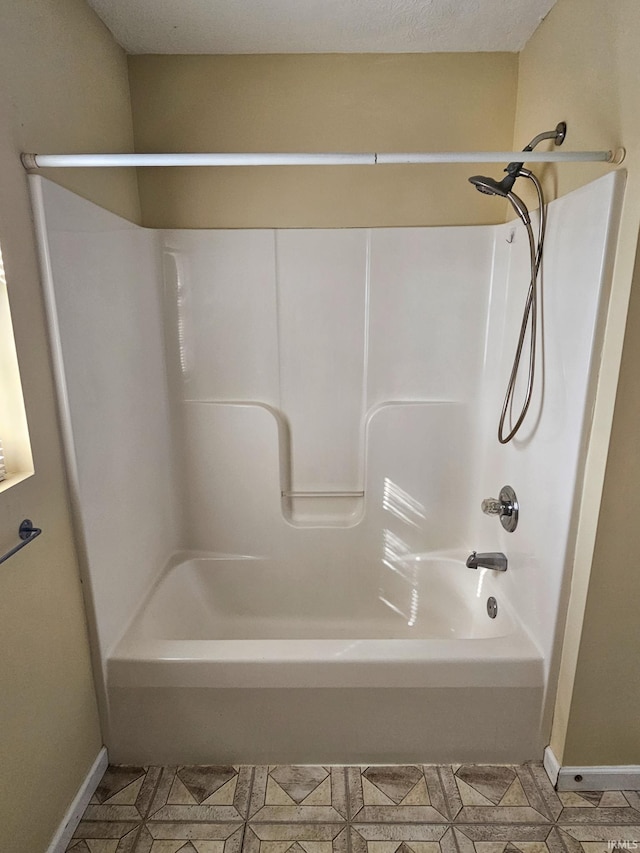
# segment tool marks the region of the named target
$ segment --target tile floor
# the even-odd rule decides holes
[[[212,767],[109,767],[83,817],[67,850],[76,853],[324,853],[545,853],[591,853],[640,848],[640,796],[639,792],[556,793],[539,763],[516,766],[454,765],[343,767],[300,766]]]

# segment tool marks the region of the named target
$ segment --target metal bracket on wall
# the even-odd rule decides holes
[[[21,523],[18,530],[19,537],[22,541],[0,557],[0,564],[6,561],[42,533],[42,529],[34,527],[32,521],[28,519],[24,519]]]

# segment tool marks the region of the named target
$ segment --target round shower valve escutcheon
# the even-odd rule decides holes
[[[511,486],[505,484],[500,491],[498,499],[492,498],[484,499],[481,504],[482,512],[488,515],[498,515],[504,529],[508,532],[514,532],[518,524],[519,512],[519,504],[515,492]]]

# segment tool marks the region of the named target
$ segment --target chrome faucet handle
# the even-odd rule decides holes
[[[481,506],[482,512],[488,515],[499,515],[503,528],[509,532],[513,532],[516,528],[518,523],[519,509],[519,504],[513,488],[507,485],[501,489],[498,499],[492,498],[487,498],[482,501]]]
[[[485,498],[481,504],[481,508],[483,513],[489,515],[498,515],[502,514],[503,510],[503,505],[501,501],[497,499],[493,498]]]

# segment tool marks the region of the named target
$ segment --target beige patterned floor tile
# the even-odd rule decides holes
[[[427,823],[441,823],[448,819],[433,807],[381,807],[371,806],[364,807],[356,814],[354,819],[359,822],[367,822],[377,824]]]
[[[376,805],[380,804],[399,805],[403,804],[417,785],[424,780],[424,773],[420,767],[413,765],[407,766],[371,766],[362,771],[363,785],[365,779],[371,790],[382,794],[385,799],[384,803],[368,800],[365,792],[364,805]],[[426,802],[419,803],[423,805],[430,805],[427,795]]]
[[[453,766],[445,765],[433,766],[437,773],[438,780],[447,809],[451,820],[455,819],[462,807],[462,803],[455,779]],[[428,772],[429,767],[424,767],[425,774],[427,781],[433,806],[444,814],[441,807],[441,802],[434,776]]]
[[[623,840],[629,842],[635,842],[640,850],[640,825],[619,825],[611,824],[607,825],[585,824],[583,825],[562,826],[561,829],[566,835],[580,842],[588,842],[618,840]]]
[[[391,824],[387,823],[373,824],[361,824],[357,823],[351,826],[350,833],[351,853],[431,853],[435,851],[440,852],[439,843],[449,828],[446,824]]]
[[[216,841],[190,841],[176,840],[169,841],[161,840],[159,841],[153,841],[150,849],[150,853],[222,853],[224,843]]]
[[[389,798],[386,794],[373,784],[362,774],[360,781],[363,804],[370,806],[394,806],[395,804],[393,800]]]
[[[261,841],[290,841],[321,842],[332,841],[340,835],[345,827],[344,823],[275,824],[271,823],[262,824],[258,823],[250,826],[253,835]]]
[[[342,816],[335,809],[323,807],[283,806],[265,806],[252,818],[251,823],[258,822],[300,823],[333,822],[342,820]]]
[[[495,824],[479,823],[471,825],[456,825],[455,829],[463,836],[474,842],[496,842],[501,841],[518,845],[523,841],[534,842],[547,841],[551,829],[550,825],[532,824]]]
[[[569,807],[563,809],[558,819],[558,823],[563,825],[576,824],[586,824],[599,825],[604,824],[617,825],[638,824],[638,814],[636,810],[630,807],[624,808],[617,807],[611,808],[602,808],[598,807],[588,808],[579,808]]]
[[[96,821],[86,820],[82,819],[74,834],[74,839],[98,839],[102,840],[115,839],[121,839],[138,829],[139,824],[131,821]]]
[[[446,765],[362,767],[283,766],[235,767],[109,767],[95,792],[67,849],[71,853],[602,853],[628,849],[635,842],[640,850],[640,795],[637,791],[585,792],[556,792],[539,762],[525,765]]]
[[[325,767],[317,766],[275,766],[269,773],[270,781],[277,783],[280,789],[285,791],[294,804],[300,805],[317,789],[320,784],[329,778],[329,772]]]
[[[518,777],[528,802],[531,807],[544,816],[552,820],[561,812],[562,806],[554,792],[550,793],[548,784],[541,786],[541,780],[537,772],[537,768],[532,765],[525,765],[514,768]]]
[[[456,778],[456,782],[463,806],[482,806],[491,807],[495,804],[479,791],[460,778]]]
[[[546,842],[550,853],[583,853],[580,843],[575,839],[566,833],[560,828],[556,826],[550,832]]]
[[[462,807],[451,817],[456,823],[491,824],[550,823],[562,811],[562,804],[557,798],[554,791],[541,790],[540,781],[537,777],[537,770],[528,765],[518,766],[484,765],[463,765],[458,768],[455,779]]]
[[[103,803],[115,800],[121,804],[134,804],[146,775],[147,768],[140,766],[118,766],[111,765],[106,770],[95,792],[95,797],[99,803]]]
[[[445,795],[439,773],[433,768],[428,769],[431,789],[427,783],[425,772],[420,765],[382,767],[348,768],[347,775],[350,815],[351,819],[360,822],[384,823],[419,822],[441,823],[447,820]],[[431,801],[430,788],[440,808],[435,808]]]
[[[186,820],[223,821],[237,821],[244,820],[247,813],[252,771],[250,767],[214,766],[192,767],[181,766],[177,768],[162,768],[153,800],[148,813],[151,819],[171,821]]]
[[[538,821],[540,816],[545,819],[554,820],[561,812],[562,806],[541,765],[532,764],[523,766],[500,765],[462,765],[457,768],[455,779],[461,805],[473,809],[474,817],[469,817],[469,812],[459,813],[457,819],[461,821],[470,820],[486,820],[491,822],[530,821]],[[502,810],[507,809],[528,807],[534,811],[529,813],[523,812],[518,816]],[[491,814],[491,807],[495,808],[495,814]]]
[[[238,771],[232,766],[199,766],[195,767],[184,766],[177,768],[176,775],[193,795],[196,802],[201,803],[211,795],[232,780],[237,780]]]
[[[175,805],[196,805],[198,802],[176,774],[173,779],[173,780],[166,802]]]
[[[347,853],[348,847],[346,826],[342,823],[335,824],[321,823],[308,824],[296,823],[294,824],[253,824],[246,829],[242,853]]]
[[[141,821],[147,814],[151,799],[160,774],[160,767],[148,767],[110,766],[105,773],[88,806],[83,819],[88,820],[119,821]]]
[[[516,773],[512,766],[490,765],[463,765],[456,771],[456,778],[459,784],[462,801],[464,805],[498,805],[516,778]],[[474,794],[479,794],[483,801],[479,802],[475,799],[466,799]]]
[[[440,842],[440,845],[442,853],[475,853],[475,846],[473,842],[457,828],[451,827],[445,832]]]
[[[435,765],[424,765],[423,771],[428,792],[429,801],[435,809],[445,817],[450,817],[459,810],[460,805],[452,812],[447,801],[446,789],[447,784],[442,777],[442,768]],[[453,779],[453,774],[451,773],[451,779]]]
[[[615,807],[625,807],[629,804],[622,791],[606,791],[601,794],[599,805],[604,808]]]
[[[425,778],[421,777],[415,785],[402,800],[398,805],[403,806],[407,806],[430,805],[430,799]]]
[[[525,806],[529,804],[520,779],[516,777],[498,803],[499,806]]]
[[[136,853],[140,853],[140,849],[144,850],[143,838],[145,844],[150,845],[148,850],[153,850],[153,844],[162,841],[181,841],[185,843],[190,839],[194,844],[208,841],[211,848],[213,842],[213,847],[217,853],[239,853],[242,844],[243,826],[233,825],[222,823],[211,823],[204,821],[149,821],[141,831]]]
[[[78,828],[76,832],[83,832],[84,838],[74,837],[66,849],[71,853],[133,853],[139,830],[139,824],[119,837],[113,835],[109,836],[109,830],[102,832],[98,829],[99,834],[96,838],[86,826],[82,829]]]
[[[581,797],[586,800],[596,807],[601,805],[601,801],[603,796],[605,792],[599,791],[584,791],[580,793]],[[627,805],[624,802],[623,805]]]
[[[636,791],[624,791],[623,794],[630,806],[640,812],[640,792]]]
[[[541,763],[537,762],[531,762],[521,768],[516,768],[519,778],[527,777],[531,777],[546,806],[548,816],[555,821],[562,810],[562,805],[558,797],[557,793]],[[535,803],[531,802],[532,807],[536,807]]]
[[[268,776],[266,782],[265,803],[270,805],[295,806],[296,804],[295,800],[270,776]]]
[[[238,820],[238,814],[234,808],[202,805],[176,805],[163,806],[151,814],[148,819],[149,823],[157,821],[172,822],[188,821],[223,822]]]
[[[112,805],[135,805],[139,797],[146,775],[146,773],[125,787],[108,798],[105,802]]]
[[[142,817],[136,807],[131,805],[92,805],[90,803],[87,807],[83,816],[83,820],[87,821],[118,822],[140,822]]]
[[[321,821],[332,822],[345,820],[347,816],[345,770],[339,767],[303,766],[278,766],[270,767],[262,766],[255,769],[249,812],[250,821],[273,821],[283,823],[291,822],[310,823]]]
[[[548,819],[542,814],[529,806],[499,807],[486,807],[464,806],[456,818],[456,824],[517,824],[526,823],[531,824],[536,823],[549,824]]]
[[[308,806],[332,806],[332,781],[329,775],[325,780],[320,783],[317,788],[308,795],[304,800],[304,804]],[[344,812],[344,796],[341,800],[341,807]],[[342,787],[344,790],[344,782],[342,782]]]
[[[438,841],[413,841],[409,844],[403,840],[398,846],[398,841],[368,841],[367,845],[369,853],[441,853],[441,848]]]
[[[582,797],[579,792],[558,792],[558,796],[564,808],[565,807],[579,807],[592,808],[596,805],[587,799]]]

